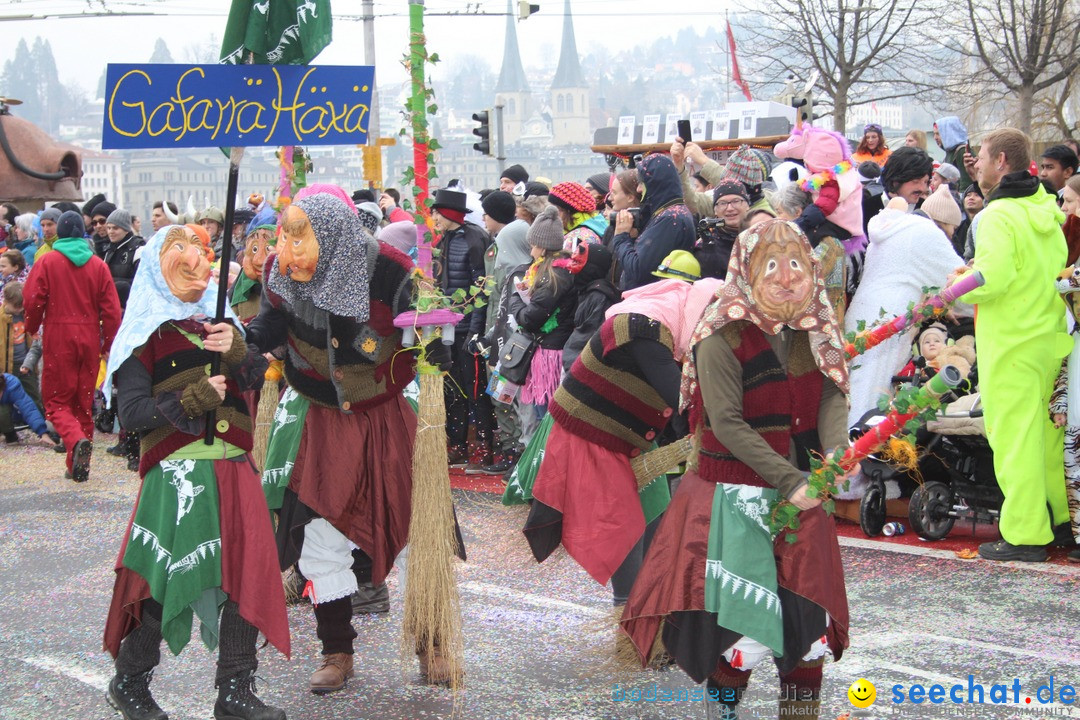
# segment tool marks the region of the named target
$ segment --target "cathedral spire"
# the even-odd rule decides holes
[[[587,84],[583,75],[577,50],[570,4],[570,0],[565,0],[564,22],[561,49],[557,69],[551,85],[551,89],[580,88],[586,88]]]
[[[496,93],[530,93],[529,86],[520,55],[516,31],[513,0],[507,0],[507,18],[506,33],[502,66],[495,90]]]

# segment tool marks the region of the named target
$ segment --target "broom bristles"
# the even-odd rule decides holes
[[[421,373],[417,431],[414,451],[412,508],[404,601],[403,634],[401,652],[403,660],[423,651],[432,659],[437,647],[449,671],[451,691],[457,692],[463,676],[463,636],[460,602],[453,563],[457,548],[447,460],[443,380],[440,374]]]
[[[686,460],[692,451],[693,443],[690,437],[684,437],[674,443],[651,450],[631,459],[631,467],[635,475],[639,490],[651,483],[654,479]]]
[[[253,444],[251,455],[257,469],[261,472],[265,469],[265,460],[270,432],[275,412],[279,401],[276,382],[272,383],[267,382],[261,392],[254,421]]]

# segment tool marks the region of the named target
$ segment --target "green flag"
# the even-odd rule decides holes
[[[331,0],[233,0],[227,22],[220,58],[223,64],[242,64],[249,53],[253,54],[253,63],[275,65],[290,64],[307,65],[330,43],[332,36]]]

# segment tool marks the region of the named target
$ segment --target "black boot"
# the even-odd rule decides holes
[[[107,693],[108,702],[116,709],[125,720],[168,720],[168,716],[155,701],[150,693],[149,686],[153,673],[153,669],[145,672],[134,675],[117,674],[110,682]]]
[[[214,708],[214,719],[219,720],[287,720],[284,710],[266,705],[255,694],[255,680],[254,671],[248,670],[228,678],[218,683],[219,695]]]

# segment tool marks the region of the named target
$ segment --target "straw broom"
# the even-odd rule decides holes
[[[280,399],[279,382],[283,376],[282,368],[284,362],[276,360],[271,362],[265,374],[265,378],[254,418],[252,458],[257,469],[261,472],[265,469],[265,461],[270,431],[276,409]]]
[[[428,683],[447,684],[456,692],[464,675],[463,664],[464,647],[460,602],[453,562],[457,548],[452,499],[449,481],[443,378],[440,370],[426,361],[425,353],[422,349],[417,364],[420,389],[417,412],[418,420],[413,459],[413,490],[404,603],[403,633],[401,651],[403,658],[417,653],[426,654],[428,661]],[[395,319],[396,326],[405,323],[424,324],[423,345],[430,341],[436,323],[448,328],[442,315],[460,318],[460,314],[435,311],[427,313],[406,313]],[[421,282],[421,296],[427,290]]]

